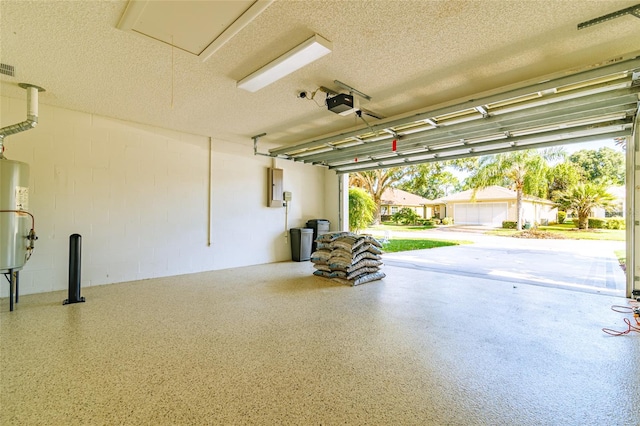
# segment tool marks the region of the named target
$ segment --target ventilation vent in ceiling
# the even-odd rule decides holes
[[[193,54],[205,61],[268,7],[274,0],[199,1],[164,1],[130,0],[117,26],[120,30],[131,31]]]
[[[0,74],[8,75],[9,76],[14,77],[15,75],[15,70],[14,66],[2,63],[0,63]]]

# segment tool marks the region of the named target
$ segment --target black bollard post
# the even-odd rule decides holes
[[[70,238],[69,265],[69,276],[68,299],[63,301],[63,305],[82,302],[85,302],[85,298],[80,296],[81,284],[81,235],[77,234],[72,234]]]

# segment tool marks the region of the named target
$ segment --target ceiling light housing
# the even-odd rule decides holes
[[[331,52],[332,46],[331,42],[316,34],[304,42],[238,82],[237,87],[250,92],[255,92],[326,55]]]

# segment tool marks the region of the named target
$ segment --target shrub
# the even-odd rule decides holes
[[[558,211],[558,224],[563,224],[566,218],[567,213],[564,211]]]
[[[607,228],[610,229],[620,230],[621,229],[626,229],[626,223],[623,217],[612,217],[607,220]]]
[[[443,218],[441,223],[444,225],[449,225],[453,224],[453,219],[450,217],[447,217]]]
[[[392,219],[392,215],[381,215],[381,222],[390,222]]]
[[[517,222],[515,221],[503,221],[502,224],[502,228],[507,229],[517,229]]]
[[[410,224],[415,224],[420,219],[417,213],[411,208],[405,207],[392,216],[392,220],[397,223],[400,223],[405,225]]]
[[[588,218],[588,229],[607,229],[622,230],[626,229],[626,223],[624,218],[618,217],[612,218]],[[579,227],[577,218],[572,220],[575,227]]]
[[[436,217],[434,217],[430,220],[432,221],[434,225],[440,225],[441,223],[441,222],[440,218]]]
[[[607,219],[601,218],[589,218],[588,221],[588,227],[591,229],[607,229]]]
[[[418,219],[418,223],[423,226],[432,226],[434,225],[434,221],[431,219]]]

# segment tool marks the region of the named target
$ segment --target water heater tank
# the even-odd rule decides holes
[[[31,219],[28,215],[14,212],[1,212],[6,210],[28,211],[29,182],[29,164],[5,159],[0,159],[0,271],[5,271],[10,269],[18,270],[23,267],[27,259],[29,243],[28,237],[31,226]]]

